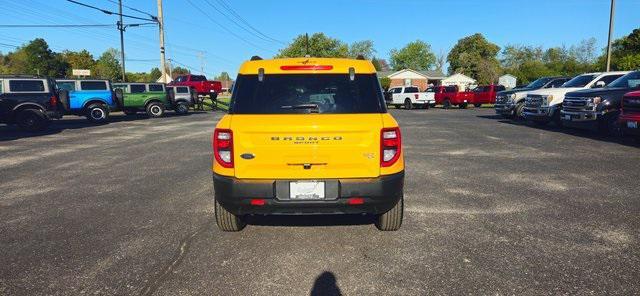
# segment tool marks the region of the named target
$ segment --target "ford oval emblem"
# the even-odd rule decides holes
[[[251,153],[245,153],[240,155],[242,157],[240,158],[246,159],[248,160],[256,158],[255,157],[255,155]]]

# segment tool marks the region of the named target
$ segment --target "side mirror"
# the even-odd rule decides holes
[[[604,85],[606,85],[604,81],[597,81],[593,87],[594,88],[601,88],[606,86]]]

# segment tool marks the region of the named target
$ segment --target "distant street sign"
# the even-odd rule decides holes
[[[89,76],[91,75],[91,71],[88,69],[72,69],[72,75],[77,76]]]

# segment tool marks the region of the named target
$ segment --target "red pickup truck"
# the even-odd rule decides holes
[[[491,85],[480,86],[476,87],[473,91],[474,95],[472,104],[473,103],[475,107],[479,107],[483,104],[495,104],[496,98],[496,92],[503,91],[507,88],[501,85],[495,85],[491,84]]]
[[[457,86],[453,86],[438,86],[431,88],[435,93],[434,97],[435,97],[436,104],[442,105],[444,109],[448,109],[452,106],[457,105],[461,109],[465,109],[469,103],[472,103],[474,99],[474,92],[460,92]]]
[[[621,106],[621,113],[619,117],[620,124],[624,132],[628,134],[640,136],[640,91],[633,91],[635,92],[630,92],[624,95]]]
[[[208,81],[204,75],[182,75],[184,76],[179,76],[172,82],[168,85],[175,86],[187,86],[194,90],[198,95],[203,96],[211,96],[212,99],[216,99],[218,94],[222,91],[222,86],[220,81]]]

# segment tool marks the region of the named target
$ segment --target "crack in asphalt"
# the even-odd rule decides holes
[[[207,222],[202,225],[196,230],[186,237],[181,240],[179,244],[178,250],[167,266],[163,268],[161,272],[157,274],[154,279],[148,282],[141,291],[139,295],[144,296],[148,296],[153,295],[163,283],[167,280],[169,276],[175,269],[184,259],[186,255],[189,250],[191,245],[196,237],[208,228],[213,222],[212,220],[208,220]]]

